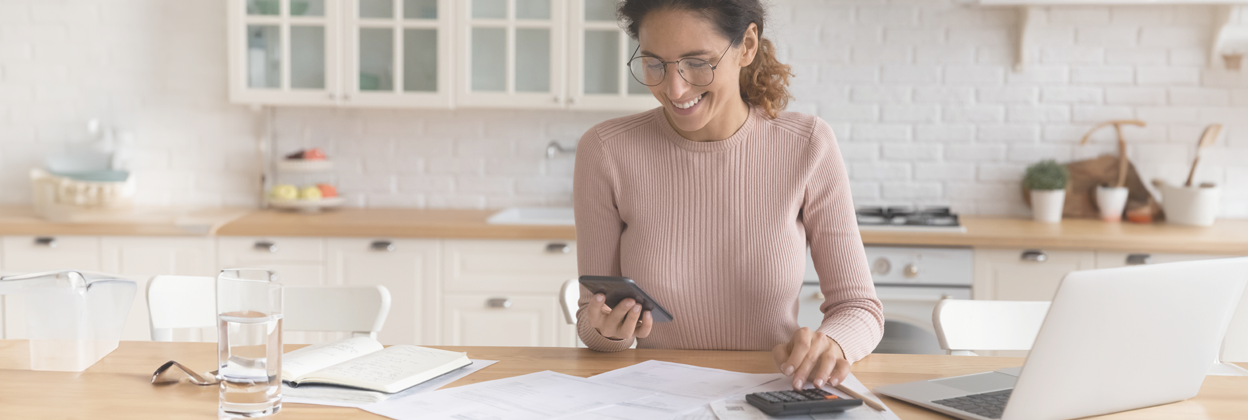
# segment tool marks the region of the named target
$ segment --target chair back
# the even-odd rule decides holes
[[[187,328],[214,328],[217,324],[215,302],[215,277],[159,275],[154,277],[147,283],[146,294],[149,316],[149,322],[152,341],[173,342],[173,330]]]
[[[579,308],[578,302],[580,297],[580,286],[577,278],[566,280],[562,285],[559,294],[560,303],[562,308],[566,323],[572,325],[576,325],[576,313]]]
[[[970,350],[1030,350],[1038,334],[1050,306],[1050,302],[968,300],[945,299],[939,302],[933,312],[933,323],[940,346],[951,355],[977,355]]]
[[[382,329],[391,305],[391,297],[387,288],[380,285],[372,286],[284,286],[284,302],[283,329],[293,331],[340,331],[351,332],[353,337],[368,337],[376,339],[378,332]]]

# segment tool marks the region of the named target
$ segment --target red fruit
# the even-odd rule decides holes
[[[337,197],[338,195],[335,187],[331,185],[327,184],[316,184],[321,193],[322,198],[326,198]]]
[[[303,155],[303,159],[308,160],[322,160],[326,159],[326,155],[321,149],[317,148],[313,148],[305,151]]]

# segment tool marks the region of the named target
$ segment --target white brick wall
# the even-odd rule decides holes
[[[793,109],[818,114],[837,131],[857,205],[950,205],[962,213],[1026,215],[1017,186],[1024,166],[1042,158],[1083,159],[1114,151],[1112,131],[1100,132],[1089,146],[1076,145],[1087,128],[1108,118],[1144,118],[1149,127],[1127,129],[1132,158],[1146,180],[1158,176],[1174,182],[1185,176],[1197,138],[1206,123],[1226,123],[1226,137],[1205,154],[1198,178],[1225,184],[1223,216],[1248,218],[1248,72],[1232,73],[1205,69],[1213,8],[1200,6],[1056,7],[1040,10],[1028,69],[1012,71],[1015,13],[1007,9],[967,7],[951,0],[773,0],[767,36],[778,44],[781,59],[795,66]],[[27,171],[48,153],[72,150],[85,138],[84,122],[94,116],[136,134],[130,160],[139,178],[142,203],[174,205],[254,205],[258,192],[252,135],[254,116],[246,107],[226,103],[224,12],[219,0],[110,0],[107,5],[89,0],[5,0],[0,3],[0,192],[0,203],[29,203]],[[281,179],[294,183],[334,181],[356,206],[485,208],[571,204],[572,157],[544,158],[544,147],[552,138],[570,146],[594,123],[623,113],[566,111],[329,109],[289,107],[276,110],[278,152],[321,146],[339,163],[335,173]]]

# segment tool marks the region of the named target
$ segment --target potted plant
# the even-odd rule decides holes
[[[1061,221],[1065,198],[1065,191],[1069,176],[1068,169],[1053,160],[1045,160],[1027,167],[1023,185],[1030,191],[1031,204],[1035,221],[1043,223],[1057,223]]]

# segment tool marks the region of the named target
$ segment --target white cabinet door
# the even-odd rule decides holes
[[[975,275],[973,293],[975,299],[1027,301],[1048,301],[1052,299],[1062,278],[1071,271],[1093,269],[1095,265],[1095,253],[1091,251],[1069,251],[1008,249],[975,249]]]
[[[325,258],[324,247],[325,240],[321,238],[267,237],[220,237],[218,241],[218,257],[219,268],[261,268],[275,271],[279,282],[285,285],[326,285],[324,262]],[[304,332],[285,332],[284,342],[294,344],[311,344],[323,342],[344,336],[338,333]]]
[[[447,108],[451,106],[453,47],[452,41],[454,6],[452,0],[350,0],[345,4],[344,83],[346,87],[343,104],[350,106],[431,107]]]
[[[447,293],[443,301],[443,318],[446,323],[442,345],[467,346],[539,346],[544,347],[573,346],[559,330],[564,323],[556,296],[513,295],[506,293],[483,294]]]
[[[574,109],[613,110],[642,110],[651,109],[660,105],[647,88],[632,77],[626,64],[638,48],[637,41],[628,36],[616,20],[617,0],[569,0],[568,61],[569,65],[568,82],[569,88],[568,107]]]
[[[216,276],[215,240],[208,237],[105,237],[101,239],[103,271],[136,281],[138,288],[122,334],[122,340],[150,341],[150,328],[147,308],[146,287],[151,278],[157,275]],[[215,337],[202,335],[198,337],[184,337],[195,341],[215,341]]]
[[[341,88],[339,82],[339,50],[342,0],[227,0],[227,29],[229,94],[231,102],[280,105],[333,105],[339,103]]]
[[[382,331],[378,335],[378,340],[385,344],[405,344],[420,345],[437,344],[436,336],[429,332],[435,329],[430,315],[436,314],[439,303],[437,297],[439,253],[439,240],[403,240],[348,238],[332,238],[327,240],[327,264],[329,283],[337,285],[383,285],[389,290],[391,297],[391,307]]]
[[[21,274],[46,271],[72,269],[90,271],[101,271],[100,238],[93,236],[7,236],[0,239],[0,255],[3,259],[4,274]],[[25,308],[18,296],[3,296],[3,328],[4,338],[17,339],[26,337]]]
[[[565,0],[458,0],[457,66],[456,106],[516,108],[564,108],[565,104],[566,10]]]

